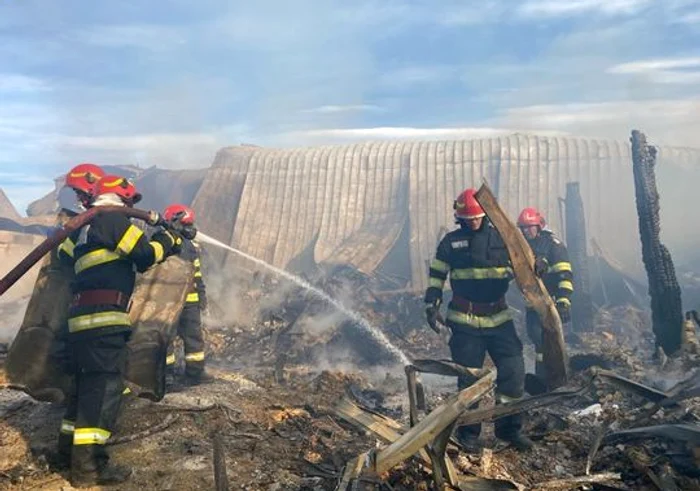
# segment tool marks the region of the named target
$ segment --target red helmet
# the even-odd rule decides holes
[[[485,213],[483,209],[476,199],[475,196],[477,190],[473,188],[470,188],[463,191],[454,202],[453,207],[455,211],[455,219],[470,220],[484,217]]]
[[[195,215],[194,211],[190,208],[182,204],[172,204],[167,207],[164,211],[164,219],[169,222],[174,218],[179,216],[179,220],[181,224],[188,225],[192,225],[195,219]]]
[[[94,187],[92,194],[96,197],[107,194],[115,194],[120,197],[125,204],[132,205],[139,202],[142,197],[140,193],[138,193],[133,183],[126,178],[114,175],[107,175],[98,180]]]
[[[89,163],[81,163],[70,170],[65,179],[65,184],[73,189],[87,194],[91,193],[96,182],[105,175],[105,172],[97,165]]]
[[[538,226],[544,228],[545,224],[545,220],[540,211],[533,207],[527,207],[522,210],[519,216],[516,224],[520,227]]]

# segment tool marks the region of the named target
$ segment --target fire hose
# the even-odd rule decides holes
[[[101,206],[92,208],[68,220],[62,228],[46,239],[33,250],[0,280],[0,297],[10,288],[43,257],[66,239],[73,232],[87,225],[99,215],[110,212],[119,212],[130,218],[142,219],[150,225],[166,227],[188,239],[194,238],[197,230],[193,227],[186,227],[179,223],[177,218],[170,222],[164,221],[156,212],[120,206]]]

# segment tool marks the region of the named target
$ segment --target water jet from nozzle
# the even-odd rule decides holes
[[[243,252],[213,238],[197,230],[196,239],[200,241],[229,251],[263,267],[309,291],[321,299],[330,304],[349,318],[358,326],[370,335],[374,340],[395,357],[405,366],[410,364],[410,360],[399,348],[392,344],[384,334],[372,325],[358,313],[349,309],[337,300],[331,297],[323,291],[312,285],[303,279],[296,276],[282,269],[276,267],[262,260]]]

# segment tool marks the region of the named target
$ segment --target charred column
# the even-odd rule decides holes
[[[590,280],[588,264],[587,243],[584,208],[580,192],[579,182],[569,182],[566,186],[565,208],[566,242],[570,260],[573,271],[575,288],[572,298],[572,323],[574,331],[593,331],[593,307],[590,289]]]
[[[638,215],[640,237],[642,245],[642,257],[648,277],[652,316],[652,323],[657,345],[662,347],[667,354],[674,354],[681,348],[683,321],[680,287],[676,278],[675,271],[669,251],[660,241],[659,195],[656,188],[654,167],[656,162],[656,149],[646,143],[646,136],[637,130],[633,130],[631,139],[636,203]]]

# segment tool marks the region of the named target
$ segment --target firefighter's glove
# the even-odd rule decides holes
[[[570,304],[568,299],[558,299],[556,302],[556,308],[562,323],[563,324],[570,322],[571,318],[570,309]]]
[[[438,300],[428,305],[425,310],[426,314],[426,319],[429,326],[436,333],[440,334],[440,329],[438,325],[438,320],[440,304],[441,302]]]
[[[153,234],[152,240],[157,241],[163,245],[165,258],[173,255],[180,254],[182,243],[182,238],[176,233],[170,230],[162,229]]]
[[[536,257],[534,265],[534,271],[536,275],[541,278],[547,271],[549,267],[548,261],[546,259],[541,257]]]

